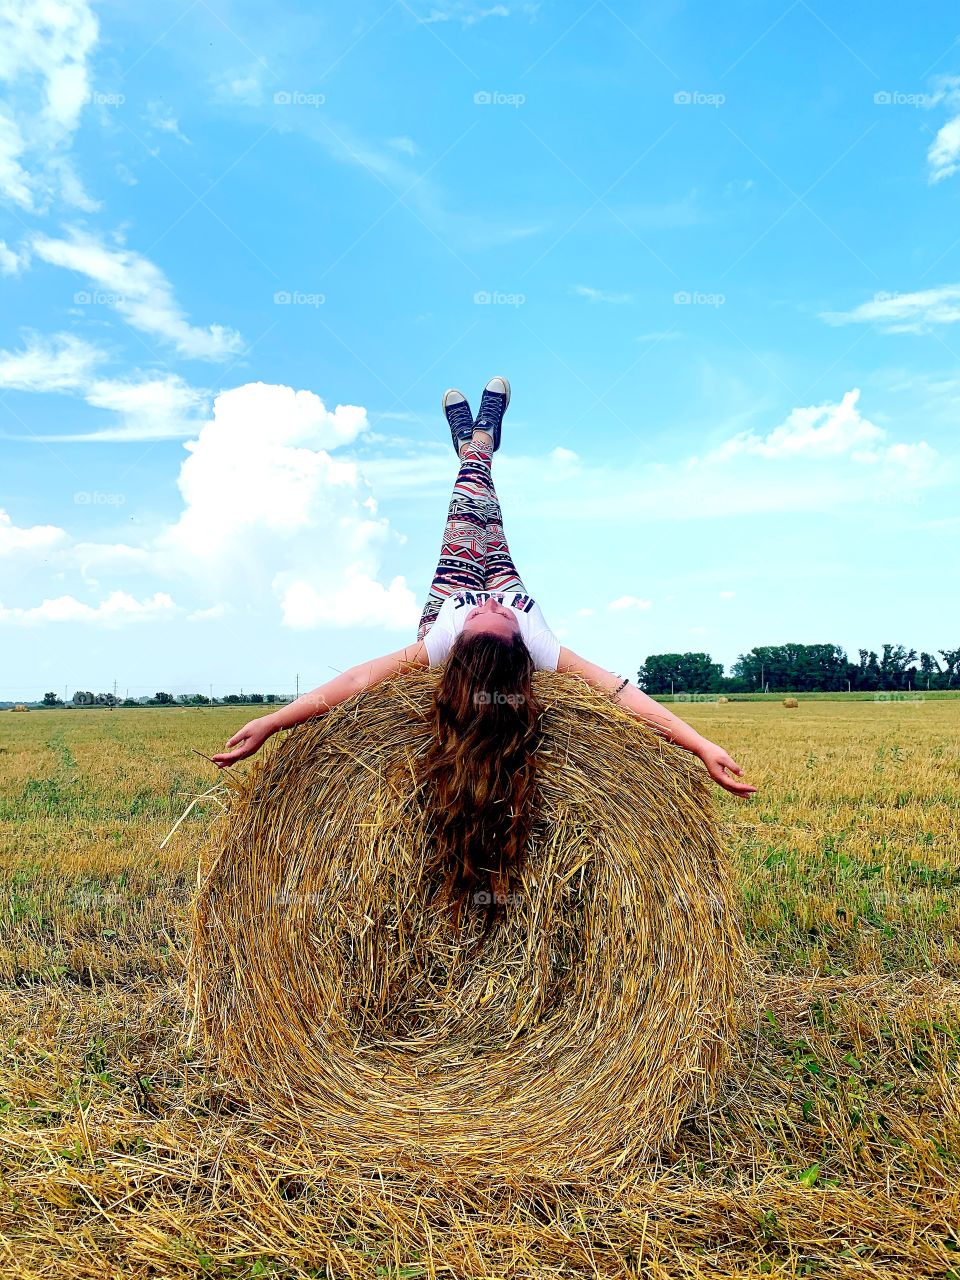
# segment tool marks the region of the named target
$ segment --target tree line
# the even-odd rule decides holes
[[[852,661],[841,646],[833,644],[785,644],[772,646],[758,646],[739,656],[727,676],[722,664],[713,662],[708,652],[650,654],[638,671],[638,686],[648,694],[762,692],[805,692],[931,690],[960,688],[960,650],[937,650],[937,656],[896,644],[883,644],[881,654],[860,648],[857,662]]]
[[[39,705],[46,707],[89,707],[188,706],[266,704],[286,703],[292,699],[292,695],[269,693],[232,693],[222,697],[212,698],[200,693],[176,695],[160,690],[147,699],[119,698],[112,693],[95,693],[78,689],[69,702],[65,702],[53,691],[45,693]]]

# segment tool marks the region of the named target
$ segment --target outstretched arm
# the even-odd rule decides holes
[[[668,739],[699,757],[713,780],[733,794],[745,797],[757,791],[756,787],[740,779],[743,770],[724,749],[706,739],[680,718],[629,683],[618,696],[618,703],[662,733]],[[622,678],[581,657],[565,647],[561,647],[557,668],[561,672],[578,674],[593,686],[612,693],[622,684]]]
[[[253,755],[273,733],[282,728],[288,728],[325,713],[354,695],[396,674],[429,665],[426,649],[421,640],[396,652],[355,665],[322,685],[272,713],[252,720],[228,740],[225,751],[211,757],[220,768]]]

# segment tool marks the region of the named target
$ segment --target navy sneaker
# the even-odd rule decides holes
[[[473,428],[473,416],[468,402],[459,390],[450,388],[445,392],[442,400],[443,408],[452,435],[453,445],[459,458],[460,446],[471,439]]]
[[[493,452],[499,448],[500,443],[502,419],[510,400],[510,385],[506,378],[494,377],[487,383],[482,395],[480,409],[473,425],[474,429],[480,429],[489,433],[493,439]]]

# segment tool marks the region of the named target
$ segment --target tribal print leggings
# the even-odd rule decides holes
[[[511,557],[504,532],[502,514],[491,474],[491,447],[473,441],[461,451],[461,462],[449,506],[440,555],[430,592],[421,617],[417,638],[421,640],[433,623],[445,599],[458,589],[501,591],[526,591]]]

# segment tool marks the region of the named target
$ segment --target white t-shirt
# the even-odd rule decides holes
[[[466,614],[492,596],[498,602],[514,610],[522,637],[538,670],[556,670],[561,646],[558,638],[547,625],[539,605],[530,595],[517,591],[495,591],[458,589],[445,599],[432,626],[425,634],[423,640],[431,667],[440,663],[446,658],[455,639],[461,633]]]

